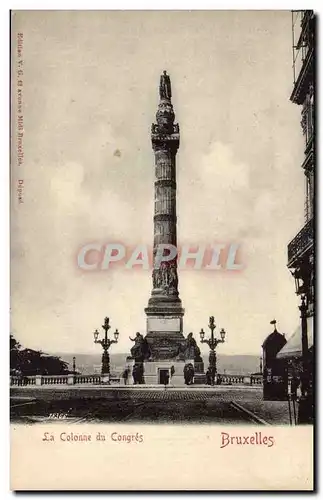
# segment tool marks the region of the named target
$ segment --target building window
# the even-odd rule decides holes
[[[314,205],[314,178],[313,171],[311,171],[306,174],[305,179],[305,204],[304,208],[305,212],[305,221],[307,222],[313,217]]]
[[[302,112],[302,118],[301,123],[305,140],[306,146],[310,142],[313,137],[314,127],[314,96],[307,95],[304,102]]]

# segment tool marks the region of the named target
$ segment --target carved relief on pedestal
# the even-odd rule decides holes
[[[157,359],[161,360],[163,359],[167,360],[172,359],[176,359],[178,356],[179,346],[179,342],[174,342],[174,340],[169,338],[167,336],[160,338],[155,338],[153,343],[151,344],[150,349],[151,353],[150,360],[154,360]]]
[[[162,262],[159,269],[155,269],[153,272],[153,289],[161,289],[161,294],[165,295],[176,294],[178,293],[178,279],[176,261],[170,262]]]

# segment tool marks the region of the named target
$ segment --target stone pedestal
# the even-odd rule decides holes
[[[165,359],[165,360],[144,361],[144,377],[145,385],[163,385],[163,370],[167,370],[169,375],[169,386],[185,386],[184,375],[183,369],[186,364],[190,363],[194,365],[194,360],[190,360],[180,361],[169,360]],[[132,374],[133,367],[135,363],[135,360],[130,360],[128,357],[127,361],[127,365],[130,370],[130,374],[126,385],[134,385]],[[205,378],[205,375],[201,374],[201,376]],[[173,376],[171,376],[171,372],[173,372]],[[204,381],[199,383],[205,383]]]
[[[168,370],[169,378],[169,386],[183,386],[185,385],[183,372],[185,364],[190,363],[194,364],[193,360],[180,361],[164,360],[158,360],[154,361],[146,361],[144,364],[144,370],[145,384],[150,385],[163,385],[163,374]],[[173,371],[173,376],[171,376],[171,371]]]
[[[145,310],[147,317],[147,334],[146,338],[150,348],[151,358],[154,359],[173,359],[177,357],[184,339],[183,330],[183,319],[184,311],[179,302],[179,307],[174,306],[170,301],[167,308],[164,304],[155,305],[153,306],[150,304]]]

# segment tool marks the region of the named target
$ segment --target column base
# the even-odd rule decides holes
[[[169,360],[162,360],[148,361],[144,362],[144,372],[145,384],[150,385],[185,386],[184,373],[184,366],[188,363],[194,364],[194,360],[179,361]]]
[[[180,316],[184,316],[185,311],[182,307],[181,299],[177,296],[173,296],[161,295],[157,293],[156,294],[152,293],[152,295],[148,301],[148,307],[144,309],[147,316],[156,315],[156,314],[166,316],[175,314]]]

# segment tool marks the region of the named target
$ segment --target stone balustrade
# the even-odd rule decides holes
[[[36,376],[27,376],[21,377],[15,376],[11,376],[10,379],[10,385],[13,386],[25,386],[36,385]]]
[[[76,375],[75,378],[75,383],[78,384],[100,384],[101,382],[101,375],[96,374],[94,375]]]
[[[65,375],[44,375],[22,376],[10,376],[10,386],[28,386],[51,385],[66,385],[74,383],[74,378],[73,374],[69,374]]]
[[[35,385],[56,385],[63,384],[65,385],[69,383],[69,379],[70,375],[66,375],[50,376],[46,375],[48,376],[36,376],[36,382],[39,380],[42,382]]]
[[[262,375],[261,374],[253,375],[239,375],[221,374],[217,374],[217,384],[221,383],[221,385],[262,385],[263,379]]]
[[[217,377],[217,383],[222,382],[220,383],[224,385],[243,384],[249,384],[250,382],[250,377],[246,377],[241,375],[229,375],[223,374],[225,375],[218,374]]]
[[[10,386],[40,386],[63,385],[98,385],[107,383],[106,377],[104,377],[100,374],[81,375],[79,374],[69,374],[65,375],[45,375],[23,376],[10,376]],[[221,373],[217,375],[217,385],[248,385],[261,386],[263,381],[262,374],[244,375],[239,375],[221,374]],[[109,381],[110,385],[123,385],[119,377],[115,376],[110,376]]]
[[[251,385],[262,385],[263,383],[263,376],[261,375],[253,375],[250,377],[251,381],[250,380]]]

